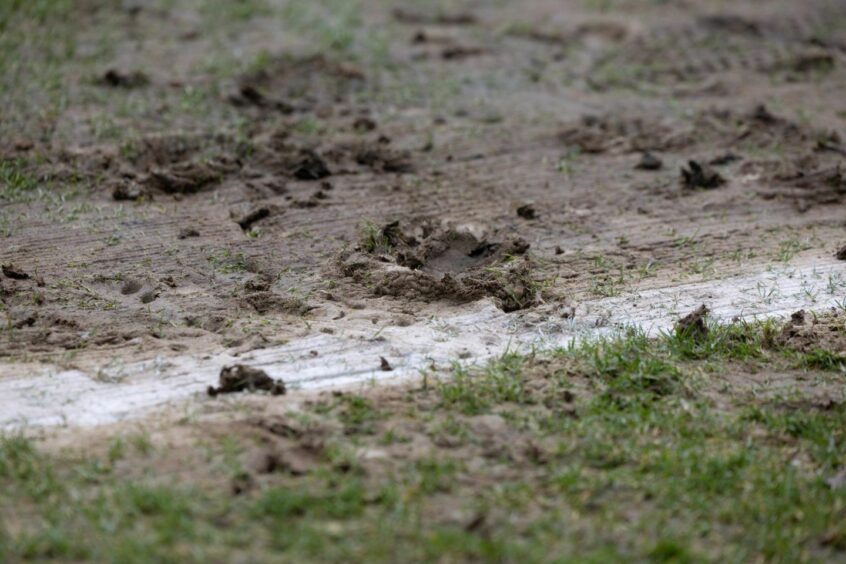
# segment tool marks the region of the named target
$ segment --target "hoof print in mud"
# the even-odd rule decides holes
[[[271,378],[262,370],[242,365],[235,365],[222,368],[219,378],[219,387],[208,386],[208,396],[215,397],[220,394],[226,394],[247,391],[251,392],[260,391],[266,391],[275,396],[286,394],[286,386],[282,380],[275,380]]]
[[[535,276],[535,264],[526,254],[530,246],[525,240],[518,238],[500,242],[480,238],[469,232],[445,228],[429,222],[405,228],[397,221],[380,228],[369,226],[360,244],[355,251],[345,253],[340,258],[340,267],[342,275],[364,285],[375,294],[430,301],[445,300],[464,303],[488,297],[492,298],[500,309],[507,312],[528,308],[541,303],[545,283]]]
[[[690,160],[688,164],[688,168],[681,168],[681,178],[683,187],[690,190],[701,189],[715,189],[725,184],[726,180],[722,176],[707,165],[703,165],[694,160]]]

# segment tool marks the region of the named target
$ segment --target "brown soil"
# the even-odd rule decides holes
[[[844,6],[823,1],[656,3],[632,0],[601,11],[589,2],[532,1],[473,5],[461,12],[363,2],[360,28],[328,35],[305,23],[289,34],[247,19],[218,32],[206,15],[176,1],[170,10],[147,8],[82,10],[72,36],[88,50],[109,30],[120,32],[105,54],[63,62],[57,78],[67,94],[53,112],[45,112],[41,83],[3,88],[2,103],[18,110],[1,126],[0,157],[4,171],[1,227],[4,231],[2,305],[10,328],[0,336],[0,357],[93,365],[104,357],[149,358],[174,350],[194,352],[268,344],[344,326],[354,308],[374,318],[407,315],[412,323],[447,314],[460,305],[487,297],[507,312],[607,295],[613,278],[615,291],[767,269],[786,240],[801,240],[804,256],[831,257],[843,243],[845,105]],[[365,248],[360,242],[365,225],[376,225],[386,248]],[[19,194],[12,189],[23,177],[37,186]],[[283,27],[294,20],[266,16]]]

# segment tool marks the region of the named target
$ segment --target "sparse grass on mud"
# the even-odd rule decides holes
[[[419,561],[648,561],[661,562],[836,561],[846,552],[846,488],[843,484],[846,442],[846,408],[842,396],[846,365],[842,350],[843,316],[829,322],[840,345],[808,352],[783,343],[784,328],[771,322],[711,327],[707,334],[670,334],[652,340],[637,331],[540,355],[506,354],[480,370],[455,365],[450,372],[428,372],[418,385],[352,394],[326,394],[282,415],[217,422],[185,421],[176,427],[177,442],[138,435],[116,436],[97,447],[57,453],[21,436],[7,435],[0,443],[0,560],[38,559],[120,561],[296,560]],[[772,384],[787,374],[795,385],[777,392]]]

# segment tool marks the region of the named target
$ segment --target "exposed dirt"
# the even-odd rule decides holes
[[[373,320],[404,318],[410,324],[450,314],[463,304],[487,297],[519,318],[526,309],[616,295],[626,289],[655,287],[767,269],[796,257],[832,257],[842,243],[846,181],[844,168],[846,9],[838,2],[706,2],[663,5],[631,0],[602,11],[589,2],[474,3],[458,11],[363,1],[355,25],[315,6],[287,12],[270,1],[267,15],[219,19],[178,0],[169,8],[113,8],[85,11],[70,34],[86,56],[62,62],[56,78],[65,95],[46,111],[48,89],[33,77],[3,88],[2,102],[12,109],[0,135],[0,232],[4,233],[2,304],[10,329],[0,336],[0,355],[7,359],[60,362],[88,369],[111,357],[151,359],[174,351],[247,350]]]
[[[485,297],[492,297],[503,311],[516,311],[541,302],[543,281],[533,275],[533,262],[527,254],[530,246],[525,240],[518,238],[503,242],[479,238],[471,232],[442,227],[431,221],[423,221],[409,229],[404,229],[398,220],[375,231],[371,230],[354,251],[342,254],[338,265],[343,275],[366,287],[378,295],[386,295],[431,301],[444,300],[459,302],[473,301]]]
[[[776,340],[778,344],[803,353],[811,353],[815,351],[826,351],[846,365],[846,325],[842,316],[817,316],[801,310],[792,314],[790,323],[783,328]]]

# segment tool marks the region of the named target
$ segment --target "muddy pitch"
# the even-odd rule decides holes
[[[842,102],[846,11],[840,3],[817,1],[660,6],[634,0],[605,11],[575,1],[485,4],[455,12],[363,2],[358,27],[322,29],[314,21],[342,25],[331,13],[300,21],[269,3],[268,28],[248,19],[222,32],[210,15],[176,1],[170,10],[107,8],[85,12],[71,34],[80,45],[97,45],[105,29],[131,30],[108,51],[59,65],[66,97],[47,113],[40,84],[24,81],[3,90],[3,103],[18,110],[4,126],[0,154],[0,229],[5,236],[0,294],[5,318],[0,353],[6,362],[66,363],[93,373],[106,364],[189,354],[240,354],[322,334],[341,334],[357,323],[414,325],[460,313],[480,300],[490,300],[519,324],[541,306],[565,309],[631,292],[714,280],[842,255],[846,182],[846,109]],[[37,50],[27,55],[35,72],[46,63]],[[185,32],[185,21],[204,21],[194,32]],[[842,292],[842,280],[834,278],[831,292]],[[129,36],[150,39],[135,46]]]

